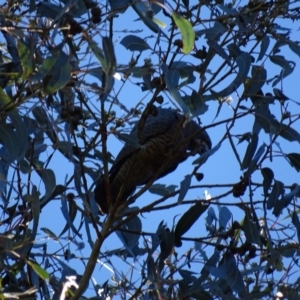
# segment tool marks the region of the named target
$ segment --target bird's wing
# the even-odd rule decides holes
[[[179,119],[179,115],[172,109],[158,108],[157,110],[158,112],[156,116],[148,115],[147,119],[145,123],[141,134],[141,138],[139,144],[142,145],[146,143],[150,139],[161,134],[165,133],[175,122],[177,123]],[[126,143],[119,153],[110,171],[112,176],[119,168],[122,164],[125,159],[139,149],[135,148],[132,144]],[[130,133],[130,136],[137,139],[138,124],[137,122]]]

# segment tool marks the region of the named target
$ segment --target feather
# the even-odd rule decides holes
[[[109,172],[109,179],[111,191],[111,200],[113,205],[118,199],[118,203],[125,202],[135,190],[137,186],[143,185],[152,179],[156,180],[174,171],[180,163],[184,161],[190,156],[203,153],[211,148],[211,141],[208,134],[194,121],[190,121],[183,128],[184,116],[172,109],[158,108],[156,116],[148,115],[142,131],[139,142],[140,147],[134,147],[132,144],[126,143],[119,153]],[[108,213],[109,207],[107,200],[105,185],[104,180],[95,187],[95,198],[103,213]],[[137,139],[138,125],[136,124],[133,128],[130,134],[131,138]]]

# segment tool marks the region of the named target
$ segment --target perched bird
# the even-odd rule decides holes
[[[197,154],[202,154],[211,148],[211,141],[209,135],[195,121],[190,121],[183,127],[184,116],[172,109],[158,108],[156,115],[148,115],[138,139],[138,134],[139,128],[138,123],[134,126],[130,134],[130,138],[135,139],[138,143],[136,147],[131,143],[126,143],[120,151],[109,172],[109,179],[111,191],[111,200],[113,205],[117,201],[120,203],[124,202],[135,190],[137,186],[143,185],[152,179],[156,180],[174,171],[180,163],[184,161],[190,156]],[[102,212],[108,214],[108,206],[104,179],[95,187],[95,198]]]

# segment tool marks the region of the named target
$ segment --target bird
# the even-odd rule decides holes
[[[185,117],[174,109],[158,107],[155,114],[149,114],[142,129],[137,122],[129,134],[130,138],[135,140],[139,143],[126,142],[116,158],[109,172],[110,199],[112,206],[116,203],[120,204],[126,201],[134,192],[138,186],[146,185],[149,180],[154,181],[174,171],[180,163],[184,161],[189,157],[198,154],[202,154],[211,149],[212,145],[210,137],[207,133],[199,124],[192,120],[188,122],[184,125]],[[108,214],[110,205],[107,198],[104,178],[101,179],[94,191],[95,199],[99,206],[102,214]]]

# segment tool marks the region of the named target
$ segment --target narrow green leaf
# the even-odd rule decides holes
[[[29,174],[31,171],[31,167],[27,160],[23,159],[19,161],[19,167],[20,171],[24,174]]]
[[[116,64],[116,59],[113,44],[110,38],[108,37],[103,37],[102,42],[103,48],[104,50],[100,49],[99,47],[89,36],[85,35],[85,39],[87,40],[89,46],[99,61],[105,74],[106,74],[104,82],[105,86],[100,96],[101,101],[105,101],[106,100],[114,85],[114,80],[113,76],[115,72]],[[100,76],[99,80],[103,80]],[[96,72],[100,74],[102,73],[100,72]]]
[[[108,65],[107,63],[103,52],[102,49],[100,49],[96,42],[93,41],[90,37],[86,36],[85,35],[85,39],[87,40],[89,46],[96,57],[100,63],[103,69],[107,74],[108,70]]]
[[[40,170],[45,187],[46,192],[43,198],[43,202],[46,202],[51,196],[55,189],[56,185],[56,180],[54,172],[50,169],[43,169],[45,170]]]
[[[33,115],[37,122],[41,125],[47,125],[48,123],[48,117],[44,109],[40,106],[36,106],[32,111]]]
[[[298,43],[299,42],[289,42],[288,38],[287,40],[289,47],[294,53],[300,57],[300,47]]]
[[[224,49],[217,41],[213,40],[208,40],[207,42],[208,46],[215,50],[215,52],[221,56],[227,63],[230,67],[231,63],[231,59],[230,58]]]
[[[15,105],[9,97],[0,86],[0,100],[1,110],[4,111],[9,111],[15,108]]]
[[[18,40],[18,51],[22,67],[23,71],[24,75],[23,73],[24,78],[25,78],[29,77],[27,76],[33,73],[34,69],[34,64],[33,53],[27,44],[25,44],[22,40]]]
[[[121,40],[120,44],[124,46],[127,49],[133,52],[133,51],[137,51],[141,52],[150,49],[150,47],[142,38],[132,35],[127,35]]]
[[[28,128],[24,120],[19,114],[18,110],[13,110],[9,112],[9,114],[10,118],[15,128],[18,139],[18,144],[17,142],[18,147],[16,146],[18,149],[18,159],[20,159],[24,158],[28,143]]]
[[[269,168],[262,168],[261,171],[263,178],[264,178],[263,183],[264,196],[267,197],[269,193],[269,190],[271,186],[274,176],[274,175],[273,171]]]
[[[203,114],[208,110],[208,106],[203,99],[203,97],[197,92],[193,90],[191,95],[190,98],[190,102],[189,106],[191,113],[193,117],[198,117],[198,116]]]
[[[177,83],[180,86],[178,87],[182,87],[195,82],[196,80],[196,78],[194,74],[195,68],[193,67],[188,63],[184,61],[174,61],[171,66],[170,69],[170,70],[179,72],[179,76],[182,81]]]
[[[54,68],[56,69],[55,73],[53,70],[53,73],[50,75],[52,76],[49,82],[48,81],[46,85],[44,88],[44,92],[48,94],[52,94],[62,88],[68,83],[71,76],[71,66],[69,62],[65,62],[65,64],[61,65],[62,66],[58,68]],[[55,76],[52,75],[55,74]]]
[[[251,220],[248,214],[247,213],[244,219],[243,228],[247,242],[252,244],[253,243],[259,245],[261,244],[259,229],[257,228],[257,224]]]
[[[262,38],[260,46],[260,51],[259,55],[257,59],[257,61],[259,61],[263,59],[269,46],[270,42],[270,38],[266,35]]]
[[[102,44],[104,52],[105,59],[106,59],[108,71],[107,69],[107,75],[111,76],[114,74],[117,63],[116,60],[115,52],[113,44],[111,38],[107,37],[103,37],[102,40]]]
[[[209,157],[219,150],[221,146],[221,143],[218,144],[214,147],[208,151],[207,151],[200,156],[200,157],[193,161],[193,164],[196,164],[200,166],[205,163],[208,158]]]
[[[186,54],[190,53],[194,46],[195,38],[195,33],[192,26],[190,22],[181,16],[174,12],[172,13],[172,17],[175,23],[179,29],[181,33],[182,36],[183,46],[182,52]]]
[[[73,223],[74,219],[75,220],[77,213],[77,207],[74,201],[74,197],[70,196],[67,200],[64,196],[62,197],[61,198],[61,210],[66,221],[67,221],[65,226],[59,235],[60,236],[61,236],[71,228],[75,235],[79,236],[79,238],[82,238],[82,236],[78,230],[75,227]]]
[[[33,77],[33,79],[38,80],[43,79],[44,93],[51,94],[65,86],[68,83],[71,76],[71,65],[69,61],[69,57],[62,49],[62,45],[60,45],[51,51],[51,56],[50,56],[44,60],[42,65],[39,69],[37,73]]]
[[[236,43],[232,43],[227,46],[227,48],[231,57],[235,59],[236,59],[243,53],[240,48]]]
[[[285,139],[289,141],[296,141],[300,144],[300,135],[298,131],[287,125],[285,125],[281,123],[277,120],[276,119],[274,115],[272,115],[267,104],[262,103],[258,103],[258,104],[255,109],[255,117],[258,123],[259,123],[266,133],[278,134]]]
[[[283,79],[289,75],[293,72],[296,65],[295,62],[286,60],[287,59],[283,56],[279,55],[274,55],[269,57],[271,62],[280,66],[282,69],[280,73],[274,81],[272,85],[273,87],[283,80]]]
[[[148,8],[149,6],[150,5],[154,15],[157,15],[163,8],[165,4],[165,0],[158,0],[154,2],[151,2],[147,3]]]
[[[276,120],[274,120],[272,124],[273,125],[275,126],[281,137],[289,141],[297,141],[299,144],[300,142],[300,135],[298,131],[291,127],[283,124],[281,124]]]
[[[203,204],[199,202],[189,208],[181,217],[177,223],[175,229],[175,241],[180,241],[181,237],[186,233],[199,218],[208,208],[210,206],[207,204]]]
[[[216,94],[220,97],[225,97],[229,96],[232,92],[236,91],[241,84],[244,83],[247,77],[251,64],[251,55],[248,53],[242,52],[235,60],[238,67],[238,70],[236,78],[234,79],[230,85],[221,91],[217,93]]]
[[[165,185],[163,184],[155,184],[151,186],[148,191],[151,193],[156,194],[161,196],[165,196],[169,194],[171,193],[169,192],[173,192]]]
[[[50,275],[42,268],[37,264],[36,263],[29,260],[27,260],[28,265],[30,265],[32,269],[36,272],[39,277],[44,280],[48,280],[50,279]]]
[[[161,67],[165,75],[165,78],[168,88],[173,88],[177,90],[178,90],[180,76],[180,72],[179,71],[180,65],[177,64],[177,61],[175,64],[175,68],[168,68],[168,66],[164,64]]]
[[[39,219],[41,208],[40,210],[40,206],[39,193],[36,186],[35,185],[32,187],[31,198],[30,196],[31,201],[31,205],[32,211],[33,221],[32,234],[35,239],[35,235],[36,236],[39,223]]]
[[[284,203],[284,208],[288,206],[291,202],[297,195],[300,189],[299,185],[298,184],[294,184],[292,189],[291,192],[284,195],[282,200]]]
[[[280,90],[276,88],[273,88],[273,91],[275,98],[282,102],[288,100],[289,98]]]
[[[298,243],[300,243],[300,222],[296,212],[294,210],[292,213],[292,223],[295,227],[297,232]]]
[[[169,70],[167,66],[164,64],[162,64],[161,68],[164,73],[165,77],[165,81],[169,91],[173,98],[175,99],[182,109],[186,117],[190,117],[190,113],[189,109],[183,100],[178,90],[177,85],[175,85],[176,80],[178,75],[178,81],[179,79],[179,72],[178,72],[175,70]]]
[[[160,231],[159,230],[160,247],[159,264],[159,272],[160,272],[165,264],[165,261],[169,256],[172,253],[174,245],[174,232],[169,230],[168,228],[163,229],[162,227]]]
[[[82,16],[82,15],[87,13],[89,8],[95,7],[98,4],[92,0],[93,1],[81,0],[76,0],[76,5],[70,5],[70,4],[69,0],[61,0],[60,2],[64,3],[65,5],[64,9],[66,9],[66,12],[71,16],[73,16],[77,18]],[[63,17],[63,15],[61,16],[56,17],[56,20],[61,20]]]
[[[130,0],[108,0],[108,2],[110,5],[112,11],[115,11],[119,13],[124,13],[126,11],[130,4]]]
[[[277,201],[275,203],[274,208],[272,212],[276,218],[279,217],[279,216],[282,212],[285,207],[285,201],[281,198],[282,199],[277,199]]]
[[[267,70],[262,67],[253,65],[252,68],[251,72],[252,74],[252,78],[251,78],[245,83],[245,87],[244,94],[247,98],[247,96],[252,96],[258,93],[264,85],[266,81],[267,77]]]
[[[41,230],[46,233],[49,237],[56,241],[59,241],[59,239],[50,229],[43,227],[42,226]]]
[[[1,124],[0,122],[0,140],[6,151],[7,155],[6,159],[6,163],[10,164],[12,162],[18,157],[18,146],[17,148],[18,142],[18,137],[15,131],[10,127],[6,124]]]
[[[213,26],[213,27],[196,31],[195,33],[197,36],[201,36],[205,34],[205,39],[210,40],[219,40],[220,36],[225,32],[227,31],[226,27],[223,25],[218,21],[216,21]]]
[[[151,282],[156,282],[157,274],[155,266],[155,263],[153,258],[150,254],[147,258],[147,279]]]
[[[205,263],[201,270],[200,271],[200,277],[195,280],[191,287],[187,290],[187,294],[193,293],[199,289],[199,285],[201,288],[203,281],[205,281],[206,280],[209,274],[209,268],[212,267],[216,267],[220,259],[220,253],[219,251],[215,249],[214,253],[208,258],[210,259],[205,259]],[[204,252],[203,249],[202,252]],[[203,298],[198,298],[201,299]]]
[[[220,228],[225,229],[227,224],[232,217],[232,213],[231,212],[226,206],[222,206],[219,212],[219,222]]]
[[[191,181],[191,175],[186,175],[184,179],[181,181],[180,186],[180,191],[179,196],[177,202],[180,203],[184,200],[184,198],[186,195],[190,187]]]
[[[287,154],[287,156],[292,167],[293,167],[298,171],[296,172],[300,172],[300,154],[298,153],[291,153]]]
[[[279,251],[277,250],[275,250],[271,255],[270,261],[272,262],[273,266],[274,268],[275,266],[276,271],[280,272],[283,271],[284,268],[283,259]]]
[[[63,154],[64,155],[69,158],[71,158],[73,154],[73,143],[68,141],[59,141],[57,146],[57,150],[58,148]]]
[[[295,253],[298,252],[298,250],[294,247],[294,243],[285,243],[284,246],[282,246],[278,248],[278,252],[283,256],[287,258],[291,258],[294,257],[295,254],[298,256],[298,253],[297,254]],[[257,298],[255,299],[259,299],[261,298]],[[293,224],[295,225],[294,222]]]
[[[257,164],[259,160],[264,153],[266,148],[266,145],[264,144],[260,146],[255,155],[251,161],[248,168],[247,173],[246,171],[247,176],[250,176],[257,168]]]
[[[182,0],[182,3],[185,5],[186,9],[189,9],[189,0]]]
[[[254,133],[251,136],[251,140],[247,147],[246,151],[242,164],[242,169],[244,169],[248,168],[248,167],[251,162],[255,152],[257,148],[258,142],[258,134]]]
[[[284,186],[282,182],[275,180],[274,181],[274,185],[270,194],[267,201],[267,209],[269,209],[273,208],[278,200],[280,195],[283,195],[284,191]]]
[[[218,4],[218,8],[220,8],[224,13],[225,11],[226,15],[234,16],[238,16],[239,14],[239,10],[238,12],[235,8],[228,5]]]
[[[43,17],[54,20],[61,11],[62,9],[63,8],[59,5],[53,4],[45,1],[41,1],[37,7],[37,14]]]
[[[165,23],[162,21],[154,17],[152,17],[153,22],[159,26],[159,27],[163,28],[163,29],[167,27],[166,23]]]
[[[139,239],[141,235],[140,232],[142,232],[142,223],[139,217],[135,216],[127,222],[121,226],[121,229],[124,229],[122,230],[117,230],[116,233],[119,238],[126,248],[129,253],[134,257],[136,256],[134,252],[134,248],[138,245]]]
[[[146,4],[145,2],[139,1],[135,1],[131,0],[132,4],[132,7],[139,16],[146,26],[151,30],[156,33],[160,33],[160,29],[159,26],[153,21],[153,17],[150,13],[149,15],[149,10],[148,3]]]
[[[225,257],[224,268],[225,266],[224,271],[226,268],[226,274],[225,279],[230,287],[235,292],[240,296],[247,294],[245,285],[242,274],[238,268],[235,258],[233,254],[226,253],[224,256]],[[221,269],[222,267],[224,265],[221,265]]]

